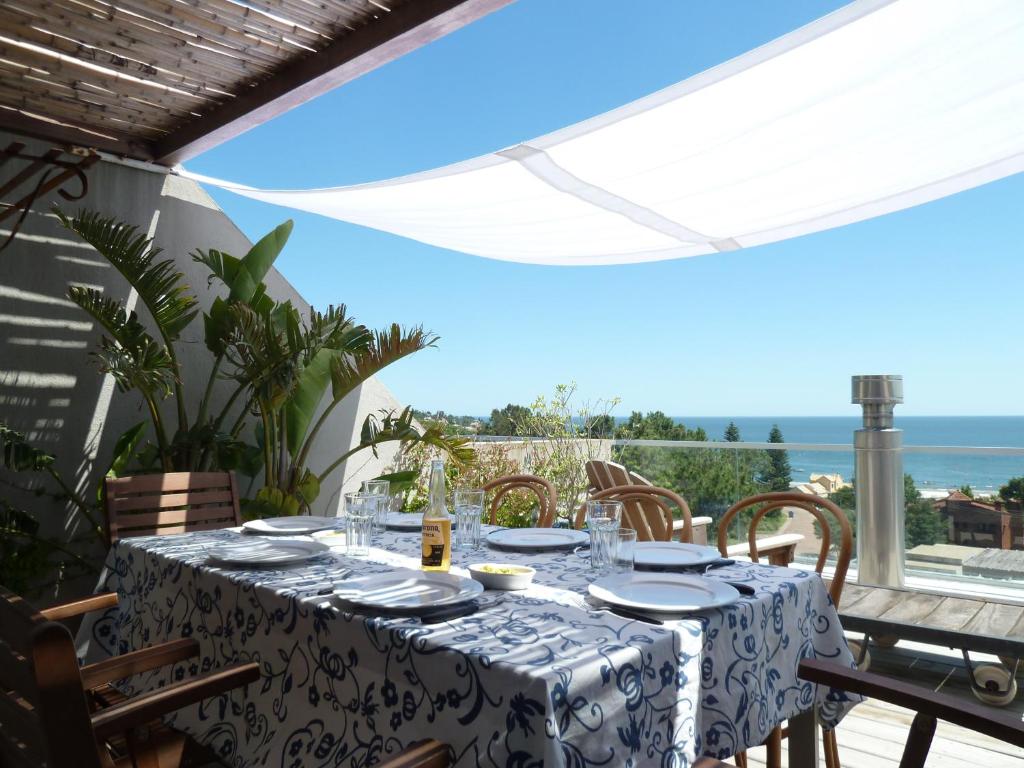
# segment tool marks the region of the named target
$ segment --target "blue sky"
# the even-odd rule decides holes
[[[440,346],[395,364],[380,377],[401,401],[431,410],[484,415],[508,402],[528,403],[560,382],[577,381],[580,399],[622,398],[616,414],[657,409],[676,415],[837,415],[858,412],[849,402],[849,375],[856,373],[903,373],[907,414],[1022,414],[1024,304],[1021,300],[1024,178],[1021,174],[947,199],[863,223],[763,247],[676,261],[613,267],[541,267],[492,261],[428,246],[386,234],[209,190],[223,208],[253,240],[287,217],[296,219],[295,231],[277,266],[312,304],[343,303],[367,325],[422,324],[442,336]],[[484,19],[187,162],[192,171],[265,188],[312,188],[367,182],[432,168],[512,145],[613,108],[713,66],[843,5],[819,0],[696,2],[636,0],[628,6],[609,0],[521,0]]]

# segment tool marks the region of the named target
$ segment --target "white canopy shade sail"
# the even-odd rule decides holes
[[[1024,0],[859,0],[834,13],[733,60],[621,108],[514,147],[435,170],[369,184],[314,190],[260,190],[192,175],[248,197],[371,227],[445,248],[494,259],[550,265],[617,264],[679,258],[764,244],[855,222],[927,202],[1024,170]]]

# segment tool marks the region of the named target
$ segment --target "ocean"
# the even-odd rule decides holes
[[[787,442],[841,444],[851,444],[851,452],[789,451],[793,480],[806,481],[811,473],[838,473],[848,480],[853,476],[853,432],[861,426],[861,417],[675,417],[689,428],[703,427],[711,440],[720,440],[730,419],[739,427],[742,439],[755,442],[766,441],[773,424],[777,424]],[[912,475],[916,486],[922,490],[958,488],[966,483],[980,492],[994,492],[1011,477],[1024,475],[1024,456],[984,456],[961,454],[904,454],[904,471]],[[944,417],[912,416],[900,417],[897,410],[895,426],[904,431],[904,445],[1007,447],[1024,447],[1024,416]]]

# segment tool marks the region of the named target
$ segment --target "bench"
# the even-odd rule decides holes
[[[982,702],[1002,707],[1012,702],[1017,693],[1016,674],[1024,653],[1024,605],[989,599],[957,596],[934,592],[847,583],[844,587],[839,615],[844,629],[865,635],[857,659],[859,666],[869,663],[868,646],[871,638],[897,638],[960,650],[964,659],[972,691]],[[987,665],[975,668],[970,657],[971,652],[998,655],[1005,666]]]

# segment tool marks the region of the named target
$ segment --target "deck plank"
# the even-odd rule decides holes
[[[904,590],[897,590],[880,587],[868,587],[868,593],[854,603],[842,603],[840,613],[875,618],[904,600],[907,594]]]
[[[928,626],[937,629],[961,632],[966,625],[979,614],[986,605],[985,601],[954,597],[947,597],[929,617]]]
[[[911,593],[906,595],[904,599],[882,614],[879,618],[888,621],[895,621],[905,623],[915,624],[920,622],[938,608],[946,600],[942,596],[929,594],[915,594]]]
[[[907,733],[913,716],[911,711],[882,702],[871,700],[854,708],[841,723],[837,732],[840,756],[843,768],[898,768]],[[939,722],[927,764],[928,768],[962,768],[967,765],[982,766],[986,768],[1020,768],[1024,756],[1016,747],[1000,742],[948,723]],[[749,765],[759,768],[765,765],[765,752],[763,747],[748,751]],[[783,741],[783,765],[789,751]]]
[[[977,614],[963,627],[964,631],[974,634],[1001,637],[1012,637],[1011,630],[1020,620],[1024,619],[1024,607],[1014,605],[995,603],[987,603],[981,611]]]

